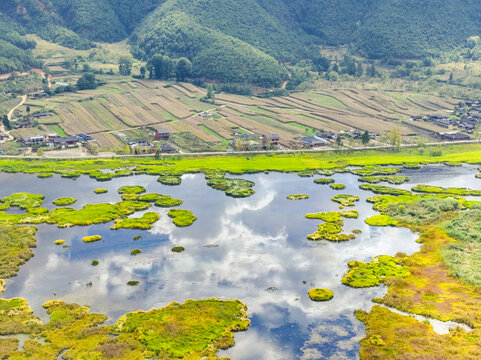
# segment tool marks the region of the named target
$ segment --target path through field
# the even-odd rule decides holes
[[[21,98],[21,100],[19,104],[14,107],[8,112],[7,116],[9,121],[10,121],[15,110],[24,104],[27,98],[27,95],[23,95],[19,98]]]

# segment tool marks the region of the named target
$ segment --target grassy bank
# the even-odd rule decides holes
[[[447,145],[435,152],[421,149],[402,149],[398,152],[373,150],[346,152],[296,153],[241,155],[235,154],[231,155],[195,156],[190,157],[168,156],[162,159],[146,158],[124,158],[83,160],[21,159],[0,158],[0,171],[11,172],[42,173],[57,173],[64,176],[77,177],[84,174],[103,180],[125,175],[121,173],[99,173],[100,170],[115,170],[133,167],[132,174],[146,173],[154,175],[165,175],[214,170],[219,170],[234,173],[242,173],[268,171],[298,172],[310,169],[330,169],[348,166],[402,165],[406,163],[422,163],[426,164],[452,162],[481,163],[481,144],[463,144],[461,145]]]

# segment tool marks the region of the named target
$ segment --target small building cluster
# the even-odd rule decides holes
[[[474,130],[477,126],[481,126],[481,102],[477,101],[461,101],[456,105],[454,110],[448,115],[435,114],[423,116],[424,115],[414,116],[409,119],[415,121],[423,121],[431,123],[451,131],[441,132],[435,134],[438,138],[449,141],[462,140],[469,140],[470,136],[467,134],[472,134]]]
[[[91,136],[84,134],[79,134],[71,136],[65,137],[61,137],[54,133],[52,134],[46,134],[21,138],[17,141],[26,147],[35,148],[41,148],[45,147],[47,148],[59,150],[78,147],[82,144],[94,140]]]
[[[24,117],[23,118],[12,123],[14,129],[31,128],[35,127],[35,120],[36,120],[53,116],[49,113],[34,113],[36,114],[31,114]]]
[[[128,145],[132,154],[136,154],[155,153],[156,151],[156,146],[150,142],[146,139],[136,139],[132,140],[128,140]],[[154,136],[156,141],[163,140],[169,140],[170,136],[170,130],[163,128],[159,128],[154,130]],[[173,153],[177,151],[175,148],[168,144],[161,144],[158,150],[162,153]]]
[[[234,139],[229,143],[233,148],[242,151],[247,151],[245,150],[254,151],[271,149],[280,145],[280,136],[277,134],[240,134],[242,133],[234,133]]]

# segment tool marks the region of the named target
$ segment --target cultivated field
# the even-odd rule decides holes
[[[37,100],[29,99],[20,112],[24,112],[27,104],[34,110],[51,110],[55,115],[39,121],[39,129],[20,129],[14,133],[20,137],[43,131],[71,134],[84,133],[92,135],[102,147],[122,146],[124,140],[133,136],[132,129],[163,127],[175,134],[189,133],[206,143],[225,143],[232,139],[235,132],[266,134],[273,133],[279,134],[283,146],[294,148],[302,146],[296,139],[313,134],[319,130],[329,130],[337,132],[350,129],[367,130],[371,132],[384,133],[395,127],[400,129],[405,142],[416,141],[415,136],[430,138],[433,132],[447,130],[432,124],[408,121],[409,116],[422,114],[443,113],[448,109],[452,109],[457,100],[405,92],[332,89],[315,91],[295,92],[288,96],[268,98],[249,97],[229,94],[216,94],[216,105],[204,103],[199,100],[207,93],[204,89],[185,83],[174,84],[156,81],[110,78],[108,84],[95,90],[83,91],[58,95],[48,99]]]

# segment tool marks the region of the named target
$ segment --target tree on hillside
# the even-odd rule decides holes
[[[29,107],[27,104],[26,111],[28,115],[29,115],[31,111],[30,105]]]
[[[376,64],[371,64],[367,69],[366,75],[370,77],[376,77],[377,75],[377,71],[375,65]]]
[[[192,70],[192,63],[186,58],[184,57],[177,60],[176,65],[175,71],[176,75],[176,79],[180,81],[184,81],[187,78],[191,76]]]
[[[131,56],[121,56],[118,61],[119,67],[119,73],[122,75],[130,75],[132,70],[133,60]]]
[[[208,84],[207,89],[207,99],[209,99],[211,103],[214,103],[215,101],[215,95],[214,90],[212,84]]]
[[[77,86],[80,90],[93,89],[97,88],[98,84],[93,73],[85,73],[78,79],[77,84]]]
[[[368,131],[367,130],[363,133],[362,138],[362,143],[363,145],[367,145],[370,141],[370,136]]]
[[[143,65],[140,69],[140,78],[144,79],[146,74],[146,69]]]
[[[7,115],[3,115],[2,120],[2,122],[4,126],[5,130],[9,131],[10,130],[12,129],[10,121],[8,119]]]
[[[394,128],[390,130],[388,134],[389,144],[398,150],[400,150],[399,149],[401,142],[401,134],[399,130],[399,129]]]
[[[174,61],[170,57],[166,56],[158,55],[154,55],[149,61],[148,66],[150,70],[151,78],[162,80],[166,80],[170,79],[173,75],[175,68]]]

